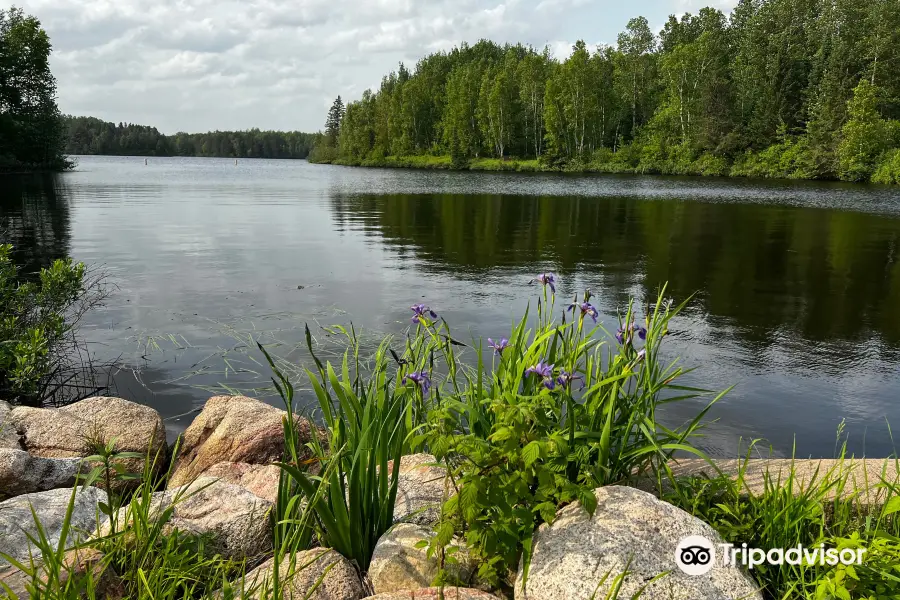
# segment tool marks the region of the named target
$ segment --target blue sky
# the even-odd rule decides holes
[[[60,109],[67,113],[153,125],[166,133],[249,128],[321,130],[327,108],[337,94],[354,100],[403,60],[410,67],[424,54],[481,38],[551,47],[559,57],[579,38],[590,44],[613,43],[631,16],[644,15],[657,32],[669,15],[696,11],[705,4],[729,11],[735,0],[653,0],[629,3],[606,0],[25,0],[20,6],[40,18],[54,45],[52,64],[58,83]]]

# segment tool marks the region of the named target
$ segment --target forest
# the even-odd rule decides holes
[[[90,117],[65,116],[63,120],[66,133],[65,153],[75,155],[177,156],[256,158],[307,158],[318,134],[295,132],[263,131],[256,129],[244,131],[219,131],[193,134],[181,132],[167,136],[158,131],[155,127],[124,123],[117,124]]]
[[[834,179],[900,184],[900,0],[740,0],[729,16],[714,8],[670,18],[660,32],[654,33],[645,17],[632,18],[613,46],[591,47],[579,40],[564,61],[525,45],[500,45],[486,40],[426,56],[410,71],[405,65],[383,77],[379,90],[368,90],[345,108],[339,97],[329,114],[326,133],[310,160],[359,165],[397,165],[457,168],[536,169]]]
[[[70,165],[63,154],[63,131],[56,99],[56,81],[49,68],[50,39],[36,18],[27,15],[20,9],[12,8],[8,10],[0,10],[0,171],[61,170]]]

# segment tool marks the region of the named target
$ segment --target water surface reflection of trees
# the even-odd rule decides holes
[[[787,331],[811,341],[865,343],[874,336],[897,348],[900,340],[900,219],[845,211],[767,205],[617,198],[594,199],[588,198],[450,195],[333,196],[333,212],[339,228],[359,228],[381,238],[402,256],[409,252],[426,269],[469,277],[500,268],[529,268],[536,263],[550,261],[562,273],[585,273],[602,277],[604,287],[625,298],[636,280],[651,292],[667,280],[676,298],[699,292],[697,301],[712,318],[724,318],[746,342],[765,344],[775,331]]]

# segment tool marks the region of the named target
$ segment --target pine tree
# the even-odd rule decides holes
[[[329,146],[335,147],[339,138],[341,125],[345,112],[344,106],[340,94],[335,100],[330,109],[326,121],[325,130],[326,140]]]

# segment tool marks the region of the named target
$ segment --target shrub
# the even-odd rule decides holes
[[[307,158],[310,163],[320,163],[325,164],[332,163],[338,159],[339,154],[337,148],[323,143],[319,143],[311,150]]]
[[[74,263],[69,259],[59,259],[30,279],[22,275],[12,261],[12,245],[0,243],[0,399],[16,403],[38,404],[59,390],[51,386],[76,371],[82,370],[80,347],[76,334],[81,317],[105,298],[101,276],[89,275],[83,263]]]
[[[474,369],[459,368],[446,324],[421,326],[410,348],[415,356],[443,356],[448,375],[447,384],[437,388],[422,440],[434,455],[449,466],[457,493],[444,504],[441,521],[430,547],[433,552],[447,546],[456,533],[464,534],[471,552],[480,561],[478,576],[493,585],[502,585],[517,566],[523,551],[527,563],[533,532],[540,523],[552,521],[560,504],[578,500],[590,511],[597,505],[593,492],[595,487],[619,482],[666,462],[677,449],[695,453],[688,440],[697,432],[706,409],[681,429],[670,429],[661,424],[656,413],[661,402],[683,400],[696,394],[670,394],[683,370],[673,365],[661,366],[659,351],[670,320],[678,311],[660,298],[649,308],[644,324],[635,325],[629,308],[612,344],[596,339],[602,328],[592,324],[597,315],[588,294],[570,305],[571,321],[553,322],[554,296],[545,294],[539,302],[536,328],[529,331],[527,313],[507,339],[490,343],[495,355],[489,370],[479,356]]]
[[[889,184],[900,184],[900,149],[894,149],[885,153],[881,158],[878,163],[872,178],[872,183]]]

